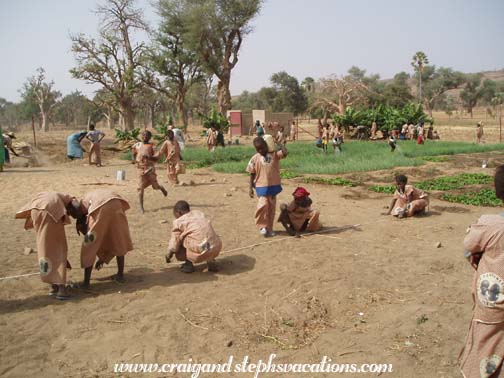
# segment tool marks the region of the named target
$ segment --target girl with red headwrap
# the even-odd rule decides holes
[[[289,204],[281,204],[281,212],[278,220],[284,226],[288,233],[292,236],[300,237],[300,233],[304,231],[314,232],[320,229],[319,216],[319,212],[311,208],[312,201],[309,197],[310,193],[303,187],[298,187],[293,193],[294,200]]]

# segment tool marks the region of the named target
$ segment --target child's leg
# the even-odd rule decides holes
[[[281,205],[281,212],[279,218],[279,220],[288,233],[289,235],[294,236],[296,232],[294,228],[292,227],[291,223],[286,206],[287,205],[283,205],[282,207]]]
[[[116,277],[116,280],[119,282],[123,282],[124,280],[124,270],[125,260],[125,256],[116,256],[117,265],[118,269]]]
[[[139,191],[139,200],[141,213],[144,214],[144,188],[141,188]]]
[[[268,197],[266,196],[259,196],[256,210],[255,215],[255,222],[258,229],[263,229],[263,228],[267,229],[268,225],[268,218],[269,214],[268,207]]]
[[[275,218],[276,206],[276,196],[268,196],[268,209],[267,228],[268,232],[272,232],[273,230],[273,226]]]
[[[308,220],[308,224],[306,230],[310,232],[312,232],[316,231],[320,229],[319,217],[320,213],[318,211],[314,210],[313,210],[309,219]]]
[[[88,288],[90,285],[91,271],[92,273],[93,266],[91,266],[84,269],[84,279],[83,286],[84,288]]]

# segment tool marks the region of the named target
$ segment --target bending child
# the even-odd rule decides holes
[[[294,198],[290,204],[281,204],[281,212],[278,221],[281,222],[287,231],[291,236],[300,237],[300,233],[304,231],[314,232],[320,229],[319,216],[319,212],[311,208],[312,201],[309,196],[310,194],[304,187],[298,187],[292,194]]]
[[[50,295],[60,300],[67,299],[69,296],[66,290],[67,276],[67,269],[72,269],[67,260],[68,248],[64,226],[71,223],[68,216],[72,203],[75,199],[71,195],[53,192],[41,192],[35,196],[32,200],[16,213],[15,218],[20,219],[25,219],[24,230],[35,229],[37,243],[37,251],[41,280],[51,285]]]
[[[281,149],[277,151],[268,151],[268,146],[265,140],[260,137],[256,137],[253,142],[257,152],[250,160],[246,169],[250,174],[250,183],[249,194],[251,198],[254,198],[254,187],[258,198],[258,202],[255,214],[255,222],[260,231],[260,234],[266,237],[274,236],[273,225],[275,219],[276,203],[276,196],[282,191],[280,173],[280,160],[286,157],[288,152],[284,145],[280,145]]]
[[[178,261],[184,261],[181,267],[182,272],[186,273],[190,273],[194,272],[194,263],[207,262],[208,271],[214,272],[219,270],[215,261],[222,248],[222,244],[221,240],[214,230],[210,222],[201,211],[195,210],[191,210],[189,204],[185,201],[179,201],[174,205],[173,212],[175,217],[171,234],[166,261],[170,262],[171,257],[175,255]]]
[[[471,225],[469,232],[464,241],[464,245],[468,259],[475,271],[472,286],[472,295],[474,303],[473,314],[465,345],[461,354],[460,367],[465,377],[484,377],[495,378],[502,377],[504,373],[503,363],[504,353],[504,263],[504,213],[482,215],[476,224]],[[499,166],[496,170],[494,179],[495,193],[498,198],[504,201],[504,166]]]
[[[84,239],[81,249],[81,267],[85,269],[83,287],[89,287],[93,264],[95,269],[99,270],[116,256],[118,270],[114,278],[117,282],[123,282],[125,255],[133,249],[127,218],[125,213],[130,207],[129,203],[122,197],[113,191],[106,189],[99,189],[86,194],[81,201],[75,202],[68,213],[77,220],[76,226],[78,233],[84,233]]]
[[[415,188],[411,185],[407,185],[407,177],[403,175],[398,175],[395,177],[396,183],[396,190],[388,211],[385,215],[389,215],[391,214],[400,218],[409,217],[419,213],[424,212],[429,203],[427,194],[421,190]]]

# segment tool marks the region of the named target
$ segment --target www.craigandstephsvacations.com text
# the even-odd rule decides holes
[[[333,373],[337,374],[348,373],[393,373],[393,368],[392,364],[370,363],[363,364],[347,363],[340,364],[332,361],[329,357],[323,356],[320,362],[312,363],[275,363],[276,354],[271,354],[267,360],[258,360],[254,362],[247,355],[241,360],[235,361],[234,356],[230,355],[226,363],[198,363],[189,358],[187,362],[177,363],[116,363],[114,366],[114,373],[171,373],[175,374],[186,373],[192,378],[204,377],[206,373],[211,373],[213,377],[215,374],[246,373],[256,378],[269,373],[284,374],[298,374],[309,373],[313,374],[322,373]]]

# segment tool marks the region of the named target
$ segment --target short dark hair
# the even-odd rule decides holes
[[[187,201],[180,200],[175,203],[173,210],[174,212],[187,213],[190,211],[190,206]]]
[[[405,175],[399,174],[401,175],[396,175],[395,178],[396,182],[399,183],[403,184],[407,184],[408,179]]]
[[[167,133],[166,134],[169,140],[171,141],[175,140],[174,139],[175,134],[174,134],[173,130],[167,130]]]
[[[496,196],[497,197],[502,200],[504,200],[504,165],[500,165],[500,166],[496,168],[494,179],[494,183]]]
[[[253,144],[255,148],[256,146],[256,148],[262,145],[268,146],[265,140],[261,137],[256,137],[255,139],[254,137]]]
[[[94,124],[90,124],[89,126],[89,130],[94,130],[95,129],[95,125]]]
[[[152,133],[148,130],[146,130],[141,134],[148,135],[149,139],[152,137]]]

